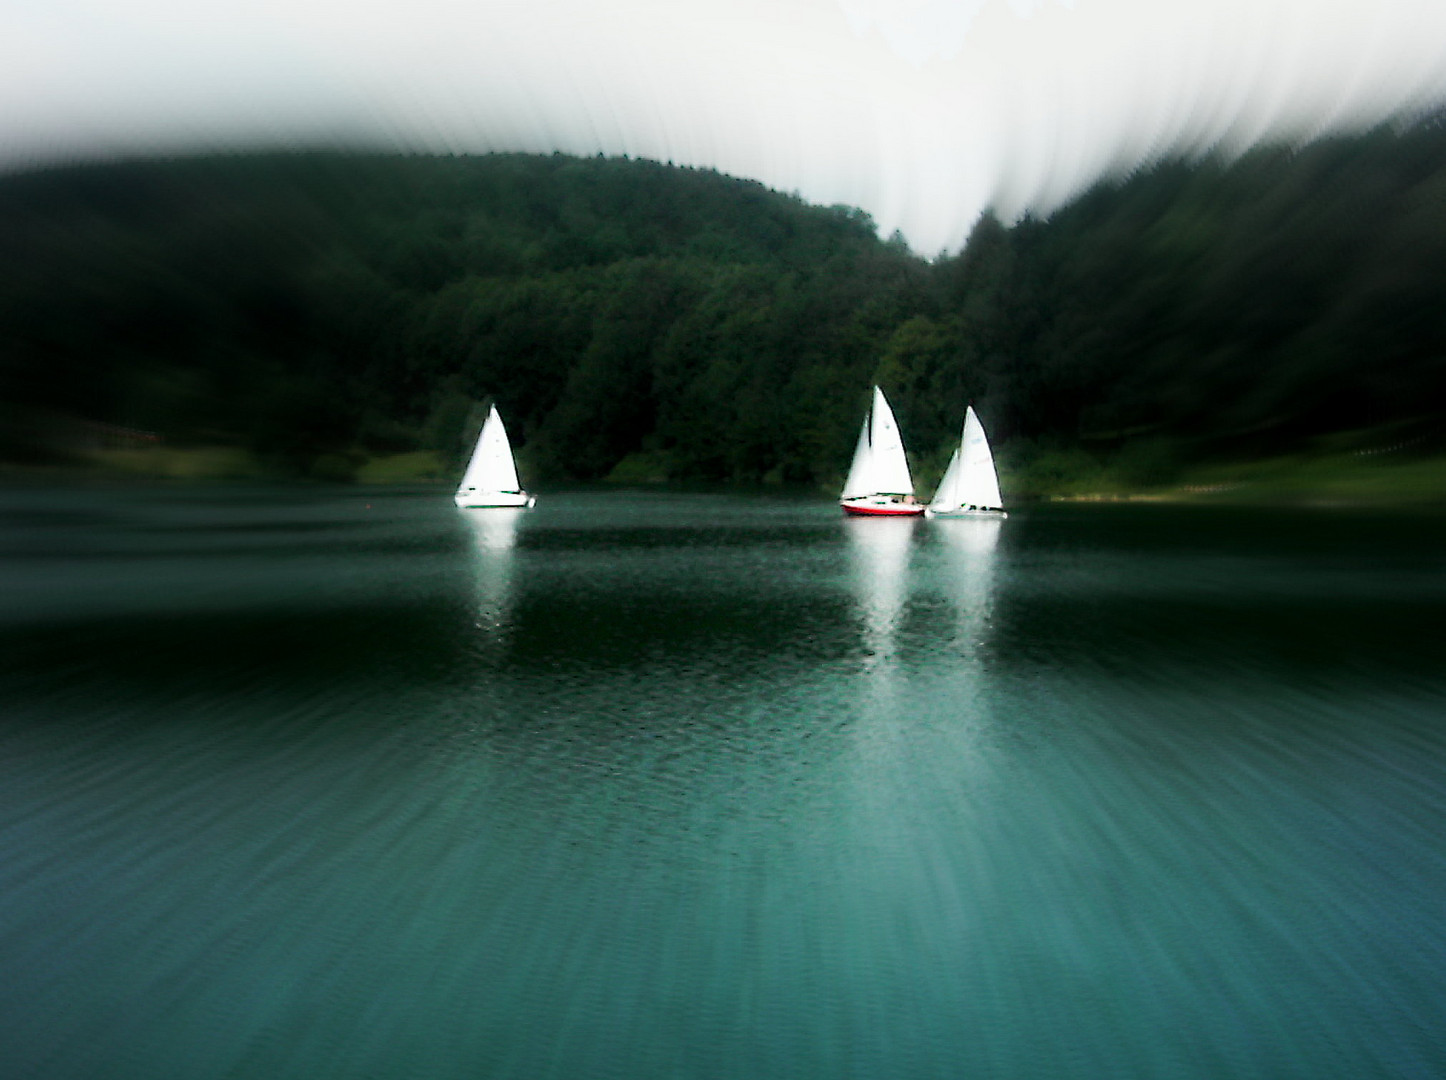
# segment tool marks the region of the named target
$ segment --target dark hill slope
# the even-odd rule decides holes
[[[598,476],[648,436],[671,446],[699,437],[673,454],[679,473],[752,476],[787,460],[796,474],[846,451],[816,407],[819,396],[841,396],[853,412],[898,314],[918,305],[928,282],[926,264],[877,239],[867,215],[846,208],[824,209],[713,172],[677,169],[640,161],[501,155],[473,159],[316,155],[188,159],[55,169],[0,181],[0,353],[4,397],[89,418],[161,431],[174,441],[238,440],[297,468],[324,448],[389,449],[424,443],[454,450],[470,402],[495,395],[538,464],[553,472]]]
[[[495,397],[536,476],[599,477],[639,449],[675,478],[830,480],[844,468],[871,381],[885,385],[915,454],[939,464],[970,399],[1017,462],[1048,450],[1108,456],[1150,447],[1152,467],[1203,456],[1278,452],[1345,429],[1371,429],[1426,450],[1437,444],[1446,388],[1446,140],[1433,121],[1410,128],[1190,165],[1174,162],[1093,189],[1049,219],[1006,227],[986,215],[962,254],[928,264],[877,235],[863,212],[819,207],[723,175],[641,161],[512,155],[460,158],[311,154],[212,157],[48,169],[0,178],[0,398],[13,405],[160,432],[172,443],[231,443],[251,448],[281,469],[305,472],[319,456],[429,447],[460,455],[480,400]]]

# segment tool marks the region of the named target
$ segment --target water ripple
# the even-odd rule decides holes
[[[152,494],[69,516],[30,494],[27,545],[57,535],[55,565],[0,622],[0,680],[9,703],[0,734],[0,1025],[10,1075],[32,1077],[749,1077],[940,1076],[1379,1077],[1440,1075],[1446,1053],[1437,1018],[1446,966],[1446,704],[1436,650],[1442,604],[1428,523],[1374,536],[1347,522],[1324,538],[1311,518],[1241,534],[1193,514],[1041,510],[989,531],[855,527],[822,503],[698,496],[558,496],[501,533],[469,525],[431,497],[396,495],[365,512],[342,495],[244,499]],[[150,535],[175,556],[124,561],[140,580],[110,581],[111,556]],[[108,573],[67,575],[65,551]]]

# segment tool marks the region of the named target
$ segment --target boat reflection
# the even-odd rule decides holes
[[[516,540],[521,516],[527,511],[507,508],[490,508],[458,511],[472,533],[471,565],[473,569],[475,604],[475,626],[490,639],[500,643],[505,638],[510,620]]]
[[[990,622],[995,573],[996,551],[1003,522],[998,518],[937,518],[930,521],[931,533],[939,542],[939,585],[945,601],[955,608],[958,622],[954,640],[961,650],[974,655],[985,642]]]
[[[874,668],[894,654],[907,596],[907,572],[911,549],[920,519],[912,517],[890,518],[846,518],[841,522],[849,535],[854,587],[862,623],[862,642],[868,665]]]

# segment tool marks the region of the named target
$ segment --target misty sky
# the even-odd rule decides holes
[[[898,227],[921,254],[957,248],[984,206],[1011,217],[1030,207],[1044,213],[1093,180],[1176,150],[1240,149],[1268,136],[1293,140],[1413,114],[1446,99],[1446,2],[1436,0],[552,0],[0,0],[0,168],[114,152],[338,144],[465,152],[515,150],[623,154],[715,168],[823,203],[848,203],[869,210],[885,235]]]

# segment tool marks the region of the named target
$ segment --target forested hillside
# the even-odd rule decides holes
[[[238,446],[274,471],[339,477],[370,457],[424,448],[458,459],[490,398],[503,410],[530,479],[604,477],[618,468],[668,478],[833,483],[845,467],[872,381],[885,386],[924,473],[940,465],[972,399],[1006,458],[1020,464],[1062,453],[1137,462],[1142,480],[1199,457],[1275,452],[1348,430],[1433,449],[1446,389],[1446,135],[1432,123],[1409,130],[1252,153],[1235,162],[1171,163],[1091,191],[1047,221],[980,221],[963,253],[928,262],[877,236],[867,214],[847,208],[818,208],[744,180],[641,161],[512,155],[454,158],[314,154],[217,157],[57,168],[0,178],[0,389],[11,429],[0,450],[14,459],[64,455],[64,441],[38,439],[18,415],[98,422],[156,433],[170,446]]]

